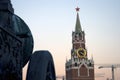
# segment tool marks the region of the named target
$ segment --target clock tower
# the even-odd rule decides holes
[[[72,33],[72,46],[71,55],[71,59],[67,60],[65,65],[66,73],[66,80],[94,80],[94,62],[92,57],[92,59],[88,59],[87,54],[88,54],[85,44],[85,35],[84,30],[83,32],[80,22],[79,15],[78,11],[79,13],[79,9],[78,7],[76,8],[77,14],[76,23],[75,27],[75,31],[73,32]]]

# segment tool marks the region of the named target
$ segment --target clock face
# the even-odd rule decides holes
[[[83,58],[87,57],[86,56],[86,50],[82,48],[79,48],[77,51],[77,53],[78,57]]]

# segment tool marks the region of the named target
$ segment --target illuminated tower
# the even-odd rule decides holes
[[[71,59],[68,60],[68,62],[67,60],[65,65],[66,71],[66,80],[94,80],[94,62],[92,57],[92,59],[88,59],[87,54],[88,54],[87,51],[85,44],[85,35],[84,30],[83,32],[80,22],[79,15],[78,11],[79,13],[79,9],[78,7],[76,8],[77,14],[76,23],[75,28],[75,30],[76,31],[72,32],[72,46],[71,55]]]

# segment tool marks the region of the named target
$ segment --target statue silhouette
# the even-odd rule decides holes
[[[27,63],[29,60],[29,64],[27,74],[27,80],[56,80],[55,73],[54,65],[52,57],[50,53],[51,52],[45,51],[35,51],[37,52],[33,53],[33,37],[31,32],[29,28],[25,22],[18,16],[14,14],[14,10],[12,7],[11,1],[9,0],[0,0],[0,80],[22,80],[22,69]]]

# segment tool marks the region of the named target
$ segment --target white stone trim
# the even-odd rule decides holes
[[[87,67],[88,77],[89,75],[89,67],[85,64],[85,60],[83,59],[81,64],[79,65],[78,70],[78,76],[80,76],[80,71],[79,71],[82,65],[85,65],[86,69]]]

